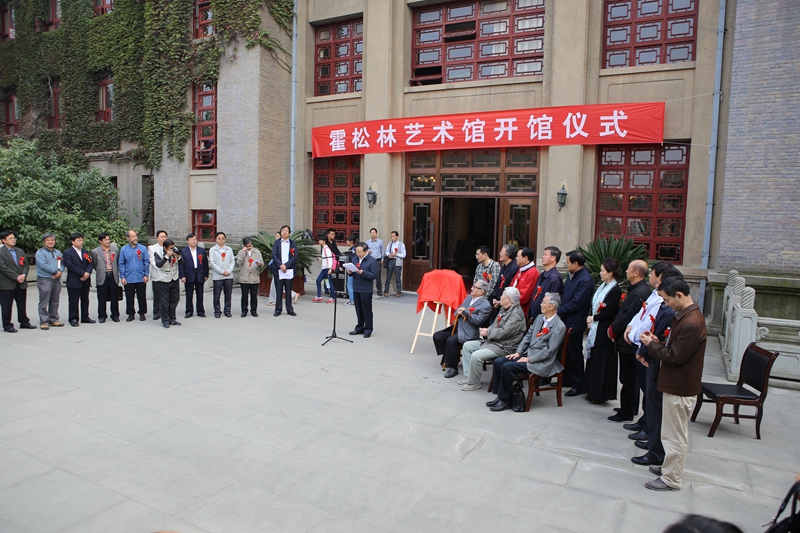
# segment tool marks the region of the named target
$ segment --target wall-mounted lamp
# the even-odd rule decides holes
[[[371,208],[375,205],[377,198],[377,192],[373,190],[370,186],[366,192],[366,195],[368,203],[369,208]]]
[[[559,207],[559,212],[562,210],[566,202],[566,199],[568,195],[567,190],[566,192],[564,184],[562,181],[562,185],[561,189],[557,192],[557,200]]]

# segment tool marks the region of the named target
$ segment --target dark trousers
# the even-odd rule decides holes
[[[124,288],[126,299],[126,315],[133,315],[135,314],[134,296],[138,301],[139,315],[144,315],[147,313],[146,286],[144,282],[140,282],[138,283],[127,283]]]
[[[631,419],[638,413],[639,393],[638,381],[635,364],[635,353],[631,351],[619,351],[619,379],[622,386],[620,393],[620,410],[619,415],[627,419]]]
[[[179,282],[177,279],[169,282],[154,282],[154,288],[158,297],[158,302],[160,306],[158,313],[161,319],[162,323],[168,323],[176,321],[176,311],[179,301],[180,289]]]
[[[190,314],[194,314],[193,295],[196,294],[196,309],[198,315],[205,314],[204,303],[203,305],[204,281],[197,281],[195,282],[189,282],[185,283],[186,299],[185,313]]]
[[[4,330],[8,330],[13,329],[13,324],[11,320],[12,312],[12,306],[14,302],[16,303],[18,320],[21,325],[31,323],[26,313],[26,309],[27,289],[21,289],[18,284],[13,290],[0,290],[0,306],[2,309],[2,321]]]
[[[88,282],[83,284],[81,288],[68,288],[68,297],[69,317],[68,319],[70,322],[79,320],[79,305],[80,307],[80,320],[85,320],[90,318],[89,313],[89,291],[90,287]]]
[[[382,288],[383,287],[382,282],[382,277],[383,265],[381,260],[375,259],[378,261],[379,267],[376,274],[376,290],[379,295],[383,293]]]
[[[433,341],[438,355],[444,355],[445,368],[457,368],[460,356],[462,345],[458,340],[457,334],[451,334],[452,328],[448,327],[434,333],[433,337]]]
[[[250,284],[240,283],[242,293],[241,298],[241,308],[242,314],[247,314],[248,310],[248,295],[249,297],[249,305],[251,313],[256,313],[258,305],[257,301],[259,284]]]
[[[355,332],[372,333],[373,329],[372,292],[371,294],[371,288],[369,293],[354,293],[354,301],[358,322],[355,328]]]
[[[156,282],[152,282],[153,294],[153,318],[156,319],[160,318],[160,311],[161,307],[160,300],[160,293],[156,289]]]
[[[585,391],[585,373],[583,352],[582,350],[583,336],[582,332],[573,332],[568,342],[564,375],[564,384],[569,387],[575,388],[581,391]]]
[[[402,273],[402,266],[396,266],[396,261],[393,259],[389,259],[388,262],[387,274],[387,278],[385,284],[384,293],[388,293],[390,287],[392,276],[394,276],[396,284],[397,293],[400,293],[402,289],[401,275]]]
[[[642,426],[642,431],[648,432],[648,419],[649,419],[646,407],[647,399],[647,390],[646,367],[637,360],[635,362],[638,385],[642,393],[642,415],[637,422]]]
[[[662,412],[662,406],[663,394],[656,389],[657,377],[661,362],[657,360],[648,359],[649,365],[646,369],[646,403],[648,411],[647,423],[648,445],[648,451],[661,461],[665,459],[665,452],[661,440]]]
[[[511,395],[511,387],[518,374],[524,374],[528,376],[527,363],[521,363],[516,360],[511,360],[502,356],[495,359],[493,363],[492,389],[491,392],[497,394],[499,398],[505,402],[509,402]]]
[[[279,276],[274,277],[277,294],[276,292],[276,296],[275,313],[281,313],[283,309],[283,303],[282,298],[285,298],[286,308],[287,312],[293,312],[292,295],[292,289],[293,279],[280,279]],[[334,293],[335,289],[331,285],[331,292]]]
[[[105,303],[110,302],[111,314],[111,319],[118,319],[120,315],[119,309],[118,292],[118,286],[113,275],[107,274],[104,283],[97,287],[98,311],[98,318],[108,318],[106,311],[107,307]]]
[[[225,316],[231,314],[231,305],[233,281],[232,279],[225,279],[221,280],[213,280],[213,304],[215,317],[221,315],[224,310]],[[224,291],[224,308],[222,312],[220,309],[220,296]]]

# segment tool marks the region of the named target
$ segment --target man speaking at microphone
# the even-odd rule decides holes
[[[366,339],[371,336],[373,329],[372,294],[374,280],[376,279],[379,263],[369,254],[367,244],[359,241],[355,248],[357,259],[355,265],[356,269],[353,273],[353,284],[354,300],[358,323],[350,335],[363,334]]]

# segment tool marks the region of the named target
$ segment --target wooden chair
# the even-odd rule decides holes
[[[771,352],[757,346],[755,342],[751,342],[745,350],[740,367],[740,376],[737,384],[701,383],[701,392],[698,396],[696,405],[690,421],[695,421],[703,403],[711,402],[716,404],[716,415],[707,437],[713,437],[720,423],[722,417],[732,417],[737,425],[740,418],[756,420],[756,438],[760,440],[760,426],[763,414],[763,404],[768,392],[768,383],[770,371],[780,352]],[[756,415],[739,415],[739,406],[752,406],[756,408]],[[723,413],[725,404],[733,405],[733,413]],[[744,387],[745,383],[756,390],[758,394]],[[709,398],[704,400],[704,395]]]
[[[534,395],[539,396],[542,391],[557,390],[557,403],[560,408],[562,405],[563,369],[562,371],[550,376],[538,376],[534,374],[519,374],[518,379],[522,380],[527,378],[528,384],[528,389],[525,412],[529,411],[532,401]],[[563,342],[561,346],[561,358],[560,363],[563,368],[566,363],[568,342],[572,333],[572,328],[568,328]],[[543,378],[552,380],[553,376],[557,378],[557,382],[555,386],[540,387],[538,383],[539,379]]]

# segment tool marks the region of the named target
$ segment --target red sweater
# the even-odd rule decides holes
[[[525,270],[520,269],[515,276],[510,286],[515,287],[520,291],[520,302],[524,315],[528,317],[528,312],[530,304],[539,276],[539,271],[532,262],[529,267]]]

